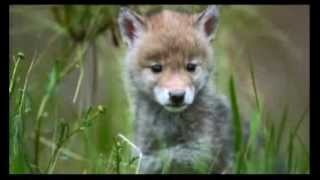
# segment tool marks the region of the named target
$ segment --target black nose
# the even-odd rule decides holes
[[[170,100],[172,103],[172,104],[177,105],[179,105],[183,103],[184,99],[185,92],[183,91],[179,91],[177,92],[169,92]]]

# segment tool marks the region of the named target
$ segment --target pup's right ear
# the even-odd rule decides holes
[[[130,10],[126,7],[121,7],[118,19],[119,26],[121,34],[123,38],[129,46],[130,48],[134,44],[136,39],[144,32],[146,26],[144,21],[143,18],[138,15],[134,12]]]

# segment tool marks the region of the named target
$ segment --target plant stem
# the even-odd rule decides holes
[[[46,104],[48,100],[50,95],[47,93],[42,99],[38,113],[37,112],[36,124],[35,137],[36,135],[35,142],[35,156],[34,163],[35,165],[38,169],[39,171],[39,145],[41,130],[42,118],[44,109]]]
[[[87,49],[88,45],[89,44],[82,43],[84,44],[79,44],[76,46],[77,56],[74,60],[63,69],[59,75],[59,79],[63,79],[66,75],[73,71],[77,64],[81,63],[79,62],[84,58],[80,58],[83,56]]]
[[[79,132],[82,131],[81,127],[78,128],[73,131],[65,138],[64,139],[64,140],[58,142],[56,146],[55,150],[51,158],[50,159],[49,164],[47,168],[47,173],[51,174],[53,171],[58,158],[58,156],[60,153],[61,148],[62,148],[67,141],[74,135]]]
[[[13,93],[13,88],[15,84],[16,72],[18,67],[20,63],[23,58],[23,56],[18,55],[16,63],[14,65],[13,73],[10,81],[9,92],[9,96],[11,96],[12,91]]]
[[[84,66],[82,62],[80,65],[80,73],[76,88],[73,99],[73,103],[75,103],[78,96],[81,84],[83,79],[84,71]]]
[[[28,69],[25,80],[23,88],[22,93],[19,104],[19,109],[18,107],[19,111],[19,114],[23,113],[22,112],[22,108],[24,103],[24,99],[25,93],[27,86],[30,73],[35,61],[35,59],[33,59]]]
[[[35,136],[36,134],[35,141],[35,154],[34,163],[35,165],[38,169],[39,171],[39,156],[40,156],[39,152],[39,148],[42,122],[43,113],[46,105],[51,95],[51,93],[46,93],[43,97],[40,104],[36,119],[36,125]],[[83,48],[81,43],[76,47],[79,49],[76,49],[78,53],[76,58],[65,68],[62,71],[58,76],[53,87],[57,86],[61,79],[62,79],[76,67],[76,65],[84,58],[81,58],[83,54],[86,50],[86,46],[84,47]],[[87,44],[82,44],[84,45],[86,45]]]
[[[251,78],[254,92],[255,96],[256,105],[259,112],[261,111],[260,107],[260,103],[258,94],[257,87],[256,83],[254,70],[253,63],[250,57],[249,62],[249,66]]]
[[[53,154],[50,159],[47,169],[47,171],[49,174],[53,172],[55,165],[59,156],[59,154],[61,149],[71,137],[80,132],[84,130],[82,126],[83,125],[79,125],[79,127],[78,127],[70,133],[62,140],[58,142],[56,146]],[[99,111],[98,111],[91,115],[90,120],[92,120],[98,117],[101,112]],[[88,120],[87,118],[86,120]]]
[[[93,79],[92,80],[92,84],[90,101],[91,103],[95,103],[96,96],[97,92],[96,93],[97,89],[97,69],[98,71],[97,66],[97,62],[98,64],[97,57],[97,49],[95,40],[92,40],[92,64],[93,62],[92,67],[93,65],[92,75]]]
[[[139,172],[141,161],[141,160],[143,156],[142,151],[139,149],[141,148],[139,148],[129,140],[121,134],[118,134],[118,136],[124,140],[126,142],[138,152],[139,156],[138,165],[137,164],[136,174],[140,173]]]

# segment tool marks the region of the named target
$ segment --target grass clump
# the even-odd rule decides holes
[[[302,115],[294,129],[289,129],[289,137],[287,137],[284,131],[286,129],[288,110],[286,105],[278,127],[269,119],[267,119],[268,124],[264,124],[262,120],[262,115],[263,109],[261,101],[258,97],[253,67],[250,63],[251,78],[256,102],[256,105],[252,111],[252,115],[248,124],[244,124],[239,114],[239,107],[237,103],[237,97],[233,77],[230,78],[229,85],[229,91],[231,100],[233,115],[233,125],[235,133],[235,161],[233,169],[235,173],[264,173],[262,174],[271,173],[309,173],[309,151],[301,140],[299,141],[298,130],[302,121],[305,118],[306,110]],[[295,147],[294,143],[298,142],[298,146],[304,147],[302,151],[295,151]],[[290,140],[286,143],[282,142],[286,138]],[[280,151],[282,147],[287,151]],[[304,159],[303,163],[297,163]],[[249,131],[242,133],[242,130]],[[293,162],[295,162],[295,166],[293,166]]]
[[[115,112],[124,114],[124,102],[117,97],[124,96],[119,92],[118,79],[108,78],[114,81],[108,88],[111,97],[107,108],[100,106],[90,106],[70,121],[64,120],[59,111],[56,116],[51,116],[51,112],[58,108],[51,106],[57,97],[57,92],[68,75],[75,71],[80,70],[72,98],[73,103],[77,102],[85,76],[85,58],[89,48],[99,46],[96,39],[106,31],[110,33],[111,40],[114,46],[119,46],[118,39],[119,35],[116,26],[116,17],[118,6],[53,6],[48,9],[53,18],[42,18],[42,24],[54,31],[56,35],[67,41],[67,47],[60,57],[55,58],[44,83],[39,87],[46,90],[42,93],[33,90],[30,78],[35,66],[39,62],[38,58],[29,58],[21,52],[15,53],[10,62],[9,93],[10,100],[9,121],[10,142],[9,147],[9,163],[10,173],[59,173],[59,165],[64,165],[63,168],[76,166],[76,173],[104,174],[108,173],[119,174],[138,174],[141,162],[142,155],[138,148],[125,135],[113,135],[114,127],[124,125],[126,115],[120,116],[120,119],[114,116]],[[294,128],[289,129],[288,106],[284,108],[282,117],[278,119],[263,119],[262,115],[264,114],[263,100],[259,97],[256,85],[253,65],[250,63],[250,71],[255,100],[255,105],[252,110],[248,127],[240,115],[241,107],[239,103],[234,78],[230,78],[227,91],[229,94],[231,103],[235,136],[235,160],[231,173],[309,173],[309,149],[298,133],[301,124],[307,114],[307,110],[302,114]],[[106,52],[104,59],[110,59],[108,76],[113,76],[118,72],[115,61],[107,55],[106,47],[102,46],[97,48]],[[208,173],[207,168],[201,160],[193,166],[200,173]],[[230,29],[230,24],[242,25],[232,20],[234,16],[229,15],[222,26],[227,28],[223,30]],[[170,157],[164,157],[165,166],[162,173],[166,173],[170,167],[171,161]],[[248,17],[242,17],[248,22],[243,27],[246,31],[250,25],[260,18],[252,19]],[[55,132],[47,136],[45,126],[49,121],[55,121],[50,130]],[[73,152],[72,142],[78,143],[79,150],[83,146],[84,152],[80,153]],[[99,143],[95,142],[98,136],[97,129],[103,131]],[[22,74],[21,70],[23,65],[28,65],[26,74]],[[67,164],[62,158],[72,159],[72,165]],[[262,27],[260,21],[256,27],[259,33]],[[278,126],[272,122],[280,122]],[[98,147],[106,147],[103,151]],[[196,6],[193,11],[199,11]],[[52,151],[46,151],[48,146]],[[239,11],[236,15],[247,9]],[[188,9],[189,5],[182,8]],[[94,62],[98,58],[92,58]],[[105,140],[114,138],[112,141]],[[29,136],[33,137],[31,142]],[[32,126],[28,130],[27,126]]]

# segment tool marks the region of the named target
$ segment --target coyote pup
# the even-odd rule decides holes
[[[125,62],[125,70],[127,83],[130,90],[135,116],[135,143],[141,149],[143,156],[139,173],[162,173],[164,168],[170,173],[193,173],[198,172],[197,168],[206,169],[206,172],[221,173],[231,166],[232,158],[232,143],[230,115],[229,107],[224,98],[216,94],[212,83],[211,76],[214,67],[213,50],[210,45],[217,28],[218,18],[218,8],[212,5],[201,13],[192,15],[165,10],[154,15],[141,16],[125,7],[121,8],[118,20],[121,33],[128,46],[128,51]]]

